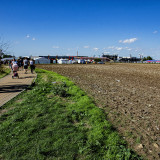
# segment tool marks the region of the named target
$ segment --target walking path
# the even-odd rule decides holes
[[[36,77],[36,73],[32,74],[31,75],[30,69],[27,74],[24,74],[25,71],[24,70],[22,71],[18,71],[19,77],[19,79],[17,78],[12,79],[12,73],[11,73],[8,75],[0,79],[0,107],[16,96],[29,86],[32,84]]]

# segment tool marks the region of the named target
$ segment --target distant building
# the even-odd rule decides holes
[[[43,57],[49,59],[73,59],[78,57],[76,56],[60,56],[56,55],[58,56],[40,56],[38,57]],[[79,58],[84,57],[88,57],[86,56],[78,56]]]
[[[106,62],[110,61],[110,59],[106,57],[81,57],[80,59],[88,60],[89,61],[94,61],[95,59],[99,59],[104,62]]]
[[[112,54],[102,54],[102,57],[105,57],[111,60],[116,61],[118,60],[118,55],[116,54],[110,55]]]
[[[160,63],[160,60],[145,60],[147,61],[143,61],[143,63]]]
[[[86,56],[77,56],[79,57],[75,56],[60,56],[56,55],[58,56],[40,56],[38,57],[43,57],[49,59],[50,59],[50,63],[54,63],[56,59],[56,63],[59,61],[57,60],[64,59],[72,60],[76,59],[80,59],[84,57],[88,57]]]
[[[119,62],[128,63],[134,63],[141,62],[141,58],[133,57],[119,57],[119,61],[118,59]]]
[[[57,56],[59,55],[55,56],[51,56],[47,55],[49,56],[40,56],[38,57],[42,57],[50,60],[50,63],[61,63],[59,64],[63,63],[61,64],[65,63],[63,60],[67,60],[70,62],[65,62],[67,63],[71,63],[71,60],[73,61],[72,63],[78,63],[78,60],[84,60],[88,62],[91,62],[95,60],[95,59],[99,59],[103,62],[107,62],[111,60],[110,59],[106,57],[95,57],[81,56]],[[35,56],[31,57],[34,58],[35,58]]]

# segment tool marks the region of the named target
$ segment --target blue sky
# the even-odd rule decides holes
[[[130,55],[139,57],[139,54],[143,54],[143,56],[151,56],[155,59],[160,59],[160,0],[0,0],[1,11],[0,14],[0,38],[10,42],[10,47],[7,52],[16,56],[43,55],[76,55],[78,49],[79,55],[96,56],[101,56],[102,53],[109,54],[117,54],[120,56],[128,56]]]

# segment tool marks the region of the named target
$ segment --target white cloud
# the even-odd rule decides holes
[[[37,39],[34,37],[31,39],[34,41]]]
[[[116,47],[114,46],[109,46],[108,49],[114,49]]]
[[[133,48],[125,47],[121,47],[111,46],[107,48],[112,51],[117,51],[126,50],[131,51],[132,49]]]
[[[89,46],[85,46],[82,48],[89,48]]]
[[[52,46],[52,48],[57,49],[60,47],[58,46]]]
[[[93,48],[94,51],[98,51],[100,49],[98,48]]]
[[[123,49],[130,51],[132,50],[132,48],[126,47]]]
[[[128,43],[130,43],[128,44],[133,43],[139,39],[136,38],[130,38],[132,39],[120,40],[119,39],[119,43],[124,43],[124,44]]]
[[[28,34],[27,33],[26,38],[30,38],[30,35]]]
[[[106,52],[102,52],[105,54],[109,54],[111,52],[104,51]]]
[[[157,34],[159,32],[157,30],[153,32],[153,34]]]
[[[122,50],[124,48],[120,47],[116,47],[115,49],[118,51]]]
[[[111,50],[113,51],[115,50],[119,51],[125,48],[121,47],[111,46],[107,48]]]

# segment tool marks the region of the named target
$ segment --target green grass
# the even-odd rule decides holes
[[[19,159],[26,160],[30,159],[33,160],[50,160],[54,159],[63,160],[82,159],[87,160],[95,159],[100,160],[104,159],[111,160],[129,160],[142,159],[129,149],[128,149],[125,141],[121,138],[113,127],[106,119],[107,115],[102,110],[95,106],[92,99],[87,96],[86,93],[76,86],[70,81],[67,78],[52,72],[38,69],[35,70],[38,74],[35,86],[29,90],[24,92],[15,99],[11,101],[1,108],[0,113],[4,112],[0,116],[0,159],[7,160],[15,160]]]
[[[8,74],[10,73],[10,69],[5,67],[3,66],[5,65],[1,65],[0,68],[0,78],[2,78]]]

